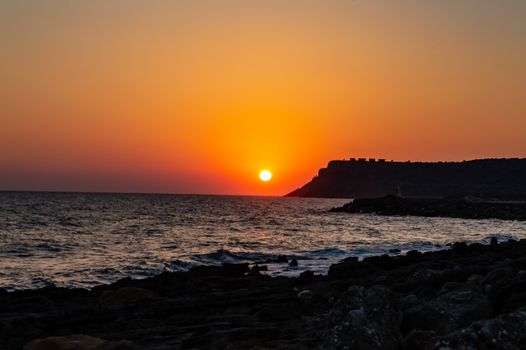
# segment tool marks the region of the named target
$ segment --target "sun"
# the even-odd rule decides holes
[[[259,172],[259,177],[261,181],[266,182],[270,181],[272,177],[272,173],[268,170],[263,170]]]

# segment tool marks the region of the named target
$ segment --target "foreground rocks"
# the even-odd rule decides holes
[[[526,202],[502,202],[480,201],[464,199],[428,199],[402,198],[390,195],[385,197],[375,198],[369,198],[357,199],[340,207],[331,209],[335,212],[362,213],[370,213],[380,215],[422,216],[435,217],[446,217],[472,219],[490,219],[488,218],[507,220],[526,220]]]
[[[186,273],[166,273],[143,280],[124,280],[90,290],[51,288],[10,293],[0,291],[0,349],[44,350],[49,349],[93,350],[166,349],[443,349],[526,349],[526,240],[489,245],[456,243],[450,250],[422,253],[412,251],[398,257],[381,256],[366,258],[362,262],[352,257],[332,266],[325,277],[306,272],[296,279],[270,277],[260,274],[262,267],[251,270],[247,264],[195,268]]]
[[[37,339],[32,341],[25,346],[24,345],[24,350],[133,350],[134,348],[130,342],[124,341],[113,342],[84,335],[70,335],[72,336],[58,337],[49,337],[42,339]]]

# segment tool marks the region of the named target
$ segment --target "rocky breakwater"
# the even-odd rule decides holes
[[[427,199],[403,198],[391,195],[386,197],[356,199],[344,205],[330,210],[334,212],[361,213],[368,213],[382,215],[419,216],[438,217],[446,217],[472,219],[488,219],[517,220],[526,221],[526,202],[481,201],[465,199]]]
[[[376,256],[359,261],[352,257],[332,266],[325,277],[305,272],[298,278],[272,278],[262,274],[263,266],[251,267],[245,264],[216,267],[197,267],[185,273],[166,273],[143,280],[126,279],[90,290],[51,288],[0,294],[0,349],[56,349],[304,349],[524,349],[526,345],[526,240],[498,243],[493,240],[491,245],[455,243],[450,250],[423,253],[412,251],[400,256]],[[273,263],[287,263],[281,259]]]

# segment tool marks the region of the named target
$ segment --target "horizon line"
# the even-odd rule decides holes
[[[207,196],[230,197],[272,197],[277,198],[286,197],[286,195],[271,195],[249,194],[234,194],[212,193],[192,193],[170,192],[143,192],[125,191],[121,192],[117,191],[103,191],[67,190],[28,190],[24,189],[6,190],[0,189],[0,194],[5,193],[34,193],[77,194],[98,194],[109,195],[113,194],[136,195],[154,195],[177,196]]]

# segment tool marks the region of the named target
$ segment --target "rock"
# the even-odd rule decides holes
[[[125,287],[115,290],[111,290],[103,291],[99,298],[99,301],[103,306],[110,307],[140,302],[153,298],[154,292],[142,288],[132,287]]]
[[[51,337],[34,340],[24,346],[23,350],[131,350],[135,349],[131,342],[122,340],[122,341],[113,342],[85,335],[70,335],[72,336],[56,337]]]
[[[453,290],[430,300],[416,305],[404,311],[404,322],[403,329],[408,332],[414,329],[426,330],[430,330],[434,331],[438,334],[445,334],[452,331],[466,326],[475,321],[490,317],[492,310],[492,304],[482,293],[470,290]]]
[[[258,275],[260,275],[260,272],[263,271],[268,271],[268,267],[265,265],[259,266],[261,265],[255,264],[250,270],[248,274],[249,275],[253,276]]]
[[[515,275],[514,270],[508,267],[503,267],[505,268],[500,268],[494,269],[488,272],[484,277],[482,281],[482,284],[491,284],[493,285],[497,283],[502,283],[510,281]]]
[[[302,283],[310,283],[313,281],[314,277],[314,272],[309,270],[301,272],[298,278],[298,281]]]
[[[299,298],[305,301],[312,301],[313,299],[313,295],[312,291],[308,290],[303,290],[298,293],[298,298]]]
[[[368,213],[391,216],[394,215],[404,215],[434,217],[447,217],[471,219],[477,219],[492,218],[506,220],[526,220],[526,202],[515,202],[475,201],[467,199],[412,198],[404,198],[391,195],[377,198],[357,198],[339,208],[334,208],[329,211],[333,212]],[[497,244],[495,236],[493,237],[492,244]]]
[[[410,308],[418,304],[419,300],[417,296],[416,295],[411,293],[411,294],[405,296],[401,298],[400,299],[400,305],[403,310]]]
[[[425,331],[417,329],[413,329],[406,337],[404,340],[404,350],[422,350],[427,348],[432,347],[437,338],[436,333],[432,331]]]
[[[241,277],[249,272],[249,263],[244,263],[242,264],[225,264],[221,266],[197,266],[190,269],[187,273],[190,278],[195,279],[200,279],[210,277]]]
[[[351,349],[355,350],[366,349],[394,349],[398,349],[401,341],[400,327],[403,313],[399,310],[398,299],[392,291],[382,287],[365,288],[352,285],[336,304],[329,317],[329,330],[324,336],[325,341],[321,349]]]
[[[475,322],[466,328],[457,330],[437,340],[428,348],[438,350],[445,349],[526,349],[526,310],[522,309],[512,313],[501,315],[493,319],[486,320]]]
[[[275,260],[276,262],[281,263],[287,263],[288,261],[287,257],[284,255],[279,255]]]
[[[298,265],[298,261],[296,259],[292,259],[294,260],[290,261],[289,266],[292,267],[297,267]]]
[[[456,242],[452,244],[451,248],[456,252],[457,252],[461,253],[466,251],[468,247],[466,243],[464,242]]]
[[[422,254],[420,251],[414,250],[410,250],[412,251],[408,251],[405,256],[408,258],[419,258],[423,255]]]
[[[357,278],[370,277],[376,273],[377,269],[365,262],[359,262],[355,260],[350,260],[348,261],[343,261],[339,263],[331,265],[328,272],[328,276],[333,279],[352,278]]]
[[[415,252],[402,256],[380,256],[359,261],[354,256],[331,266],[328,276],[316,275],[311,271],[304,271],[298,278],[274,277],[258,273],[264,266],[249,268],[248,264],[202,267],[186,272],[166,272],[154,277],[139,280],[125,279],[89,290],[51,288],[0,293],[0,350],[20,350],[27,344],[29,350],[44,349],[47,343],[52,349],[83,349],[103,344],[101,350],[125,348],[131,344],[106,342],[102,339],[132,339],[140,349],[299,349],[402,349],[406,350],[447,349],[526,349],[525,335],[526,331],[526,240],[489,245],[473,244],[468,245],[456,244],[460,248],[424,253]],[[69,337],[81,331],[100,337],[100,341]]]

